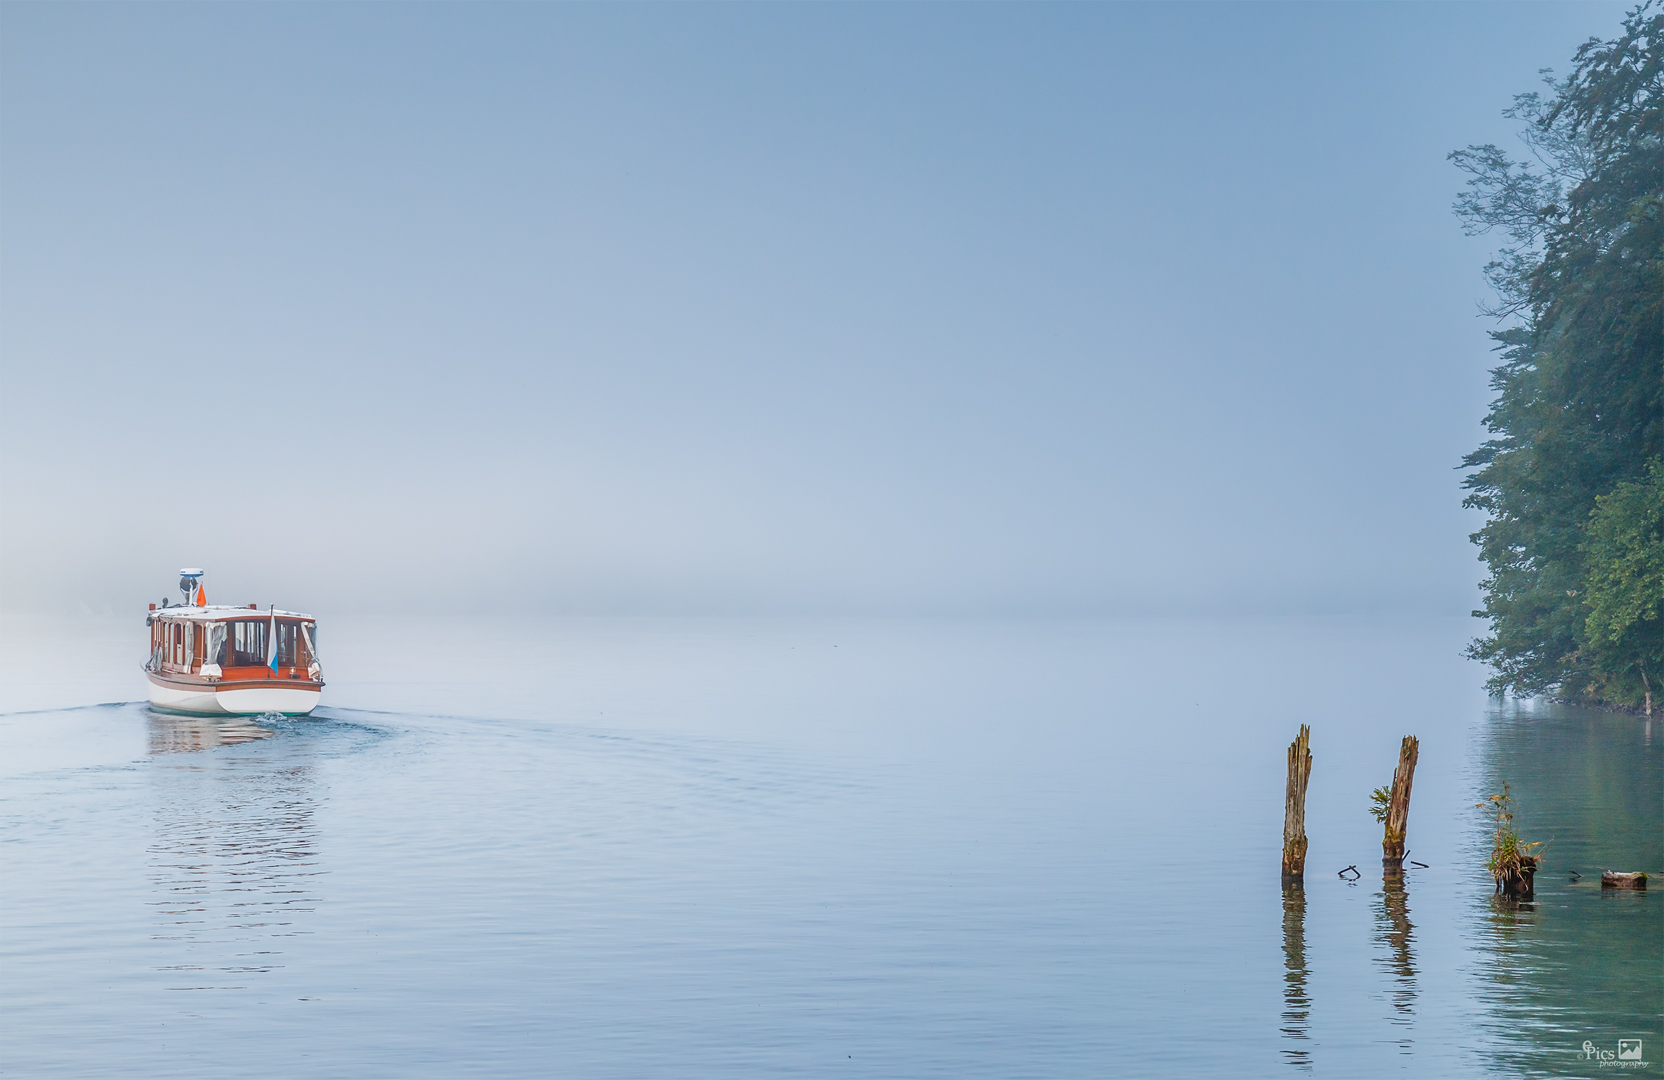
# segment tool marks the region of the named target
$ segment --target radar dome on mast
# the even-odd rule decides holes
[[[182,568],[180,572],[179,587],[185,598],[184,602],[185,606],[206,606],[206,597],[201,582],[204,572],[201,568]]]

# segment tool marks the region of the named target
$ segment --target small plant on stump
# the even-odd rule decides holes
[[[1543,842],[1523,842],[1514,826],[1514,804],[1509,785],[1504,782],[1503,791],[1474,806],[1490,816],[1494,827],[1493,848],[1485,864],[1496,882],[1496,890],[1508,897],[1527,897],[1532,894],[1534,874],[1542,859],[1536,852]]]
[[[1382,786],[1373,790],[1371,794],[1371,812],[1377,822],[1384,824],[1387,818],[1390,804],[1390,788]]]

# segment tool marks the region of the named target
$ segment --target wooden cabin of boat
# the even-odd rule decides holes
[[[174,606],[153,604],[147,616],[152,654],[145,665],[152,706],[172,711],[215,715],[309,714],[319,702],[323,685],[317,654],[317,624],[312,615],[269,608],[208,605],[200,569],[181,570],[180,587],[186,602]]]

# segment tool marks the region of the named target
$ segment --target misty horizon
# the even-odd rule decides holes
[[[1444,156],[1467,143],[1514,140],[1500,110],[1622,10],[1621,6],[1237,8],[11,8],[0,71],[4,501],[0,609],[124,611],[169,594],[179,566],[205,567],[210,600],[318,611],[426,611],[466,602],[483,610],[551,614],[811,614],[1468,613],[1480,578],[1456,466],[1481,436],[1493,322],[1479,316],[1490,240],[1465,238],[1448,208],[1462,180]]]

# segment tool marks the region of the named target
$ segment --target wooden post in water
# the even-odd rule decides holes
[[[1303,881],[1303,873],[1308,843],[1304,827],[1304,809],[1308,782],[1312,764],[1312,756],[1309,749],[1309,725],[1302,724],[1298,735],[1288,749],[1288,771],[1285,806],[1284,841],[1282,859],[1282,877],[1285,882]]]
[[[1505,870],[1498,879],[1497,890],[1506,897],[1517,899],[1530,899],[1534,894],[1534,873],[1540,863],[1540,857],[1525,855],[1520,857],[1517,868]]]
[[[1419,744],[1416,736],[1410,735],[1402,740],[1398,764],[1393,776],[1383,842],[1383,868],[1389,871],[1401,870],[1406,851],[1407,823],[1414,769],[1418,758]]]

